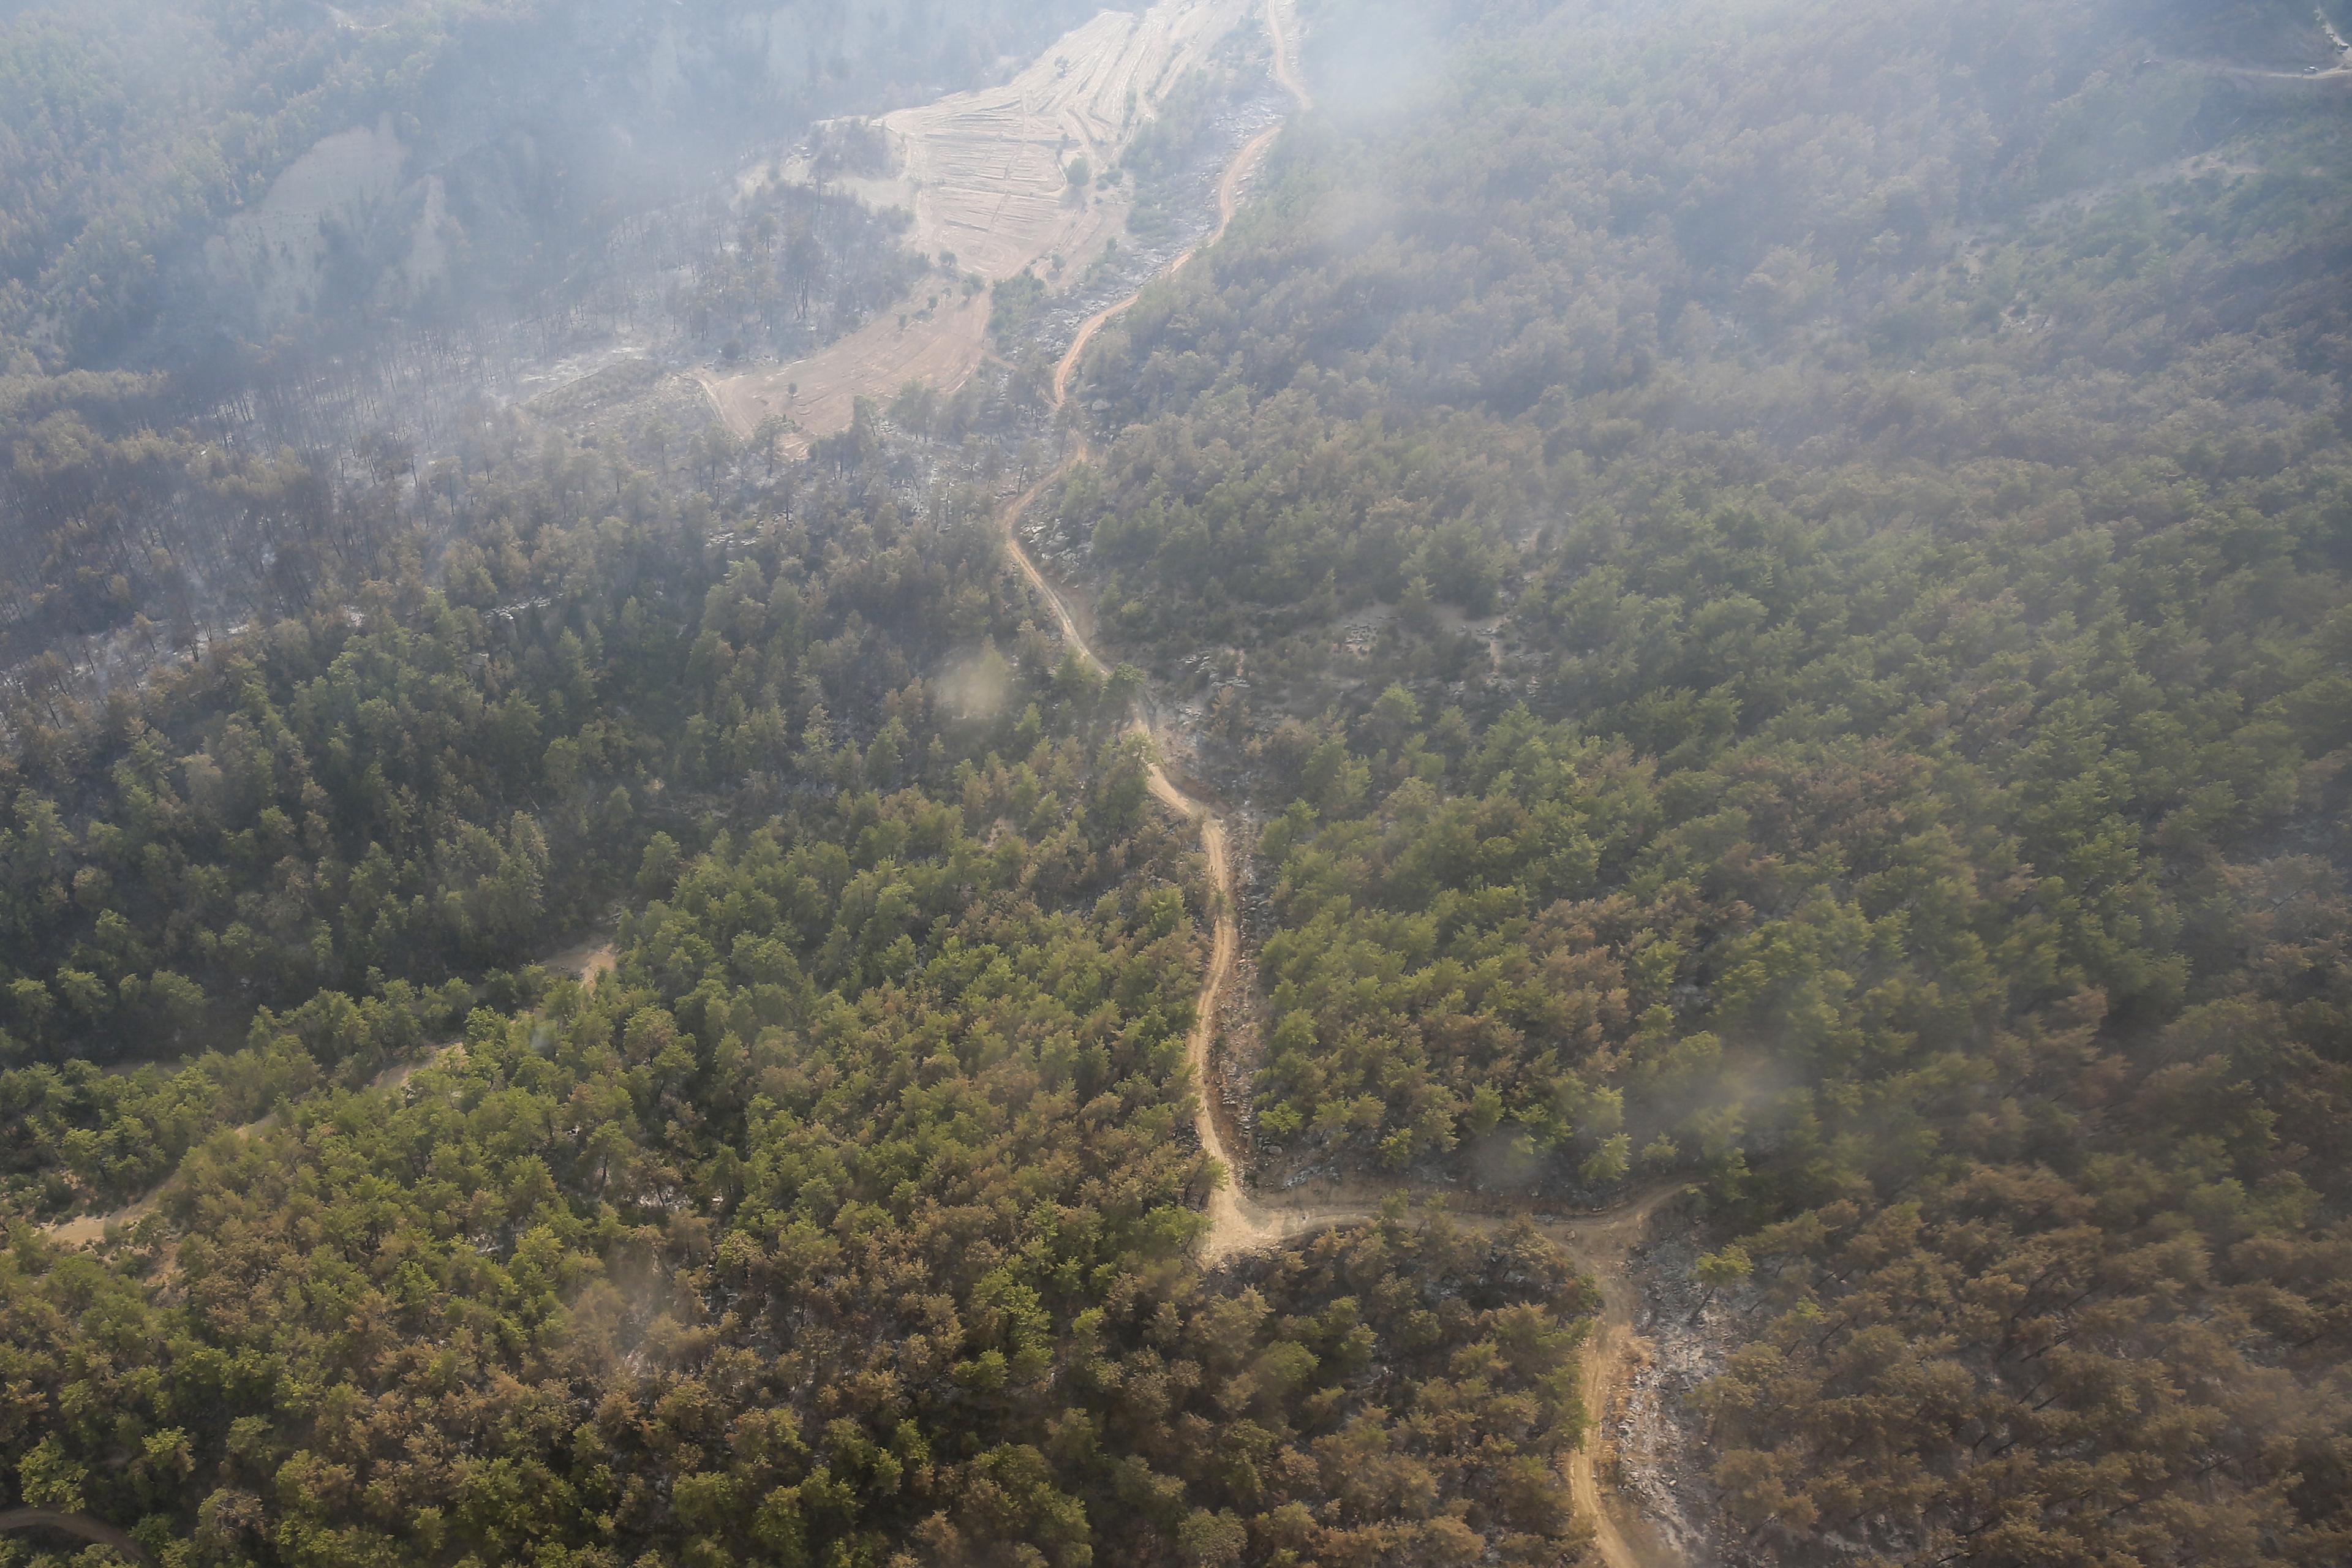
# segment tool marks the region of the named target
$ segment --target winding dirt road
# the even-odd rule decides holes
[[[1186,1053],[1199,1088],[1196,1131],[1204,1149],[1227,1175],[1212,1192],[1206,1211],[1211,1224],[1202,1249],[1207,1263],[1273,1246],[1290,1236],[1349,1216],[1300,1209],[1272,1210],[1249,1197],[1242,1189],[1239,1166],[1227,1149],[1214,1112],[1210,1063],[1218,1010],[1235,969],[1240,945],[1226,826],[1206,803],[1178,787],[1159,759],[1165,752],[1139,709],[1130,725],[1152,748],[1148,784],[1151,795],[1175,814],[1197,824],[1214,895],[1212,955],[1203,981]],[[1045,491],[1092,454],[1082,436],[1061,463],[1002,511],[998,521],[1009,553],[1058,624],[1066,645],[1100,675],[1109,672],[1060,591],[1047,579],[1018,536],[1018,524]],[[1277,123],[1242,147],[1220,180],[1218,220],[1205,237],[1171,261],[1152,281],[1172,278],[1202,251],[1223,237],[1238,212],[1242,189],[1259,168],[1283,128]],[[1050,399],[1055,410],[1065,407],[1078,364],[1100,329],[1138,303],[1141,288],[1091,315],[1079,328],[1055,371]],[[1297,76],[1281,0],[1267,0],[1266,12],[1276,77],[1302,110],[1312,103]]]
[[[1224,1173],[1209,1198],[1202,1256],[1207,1265],[1268,1248],[1312,1231],[1378,1218],[1381,1205],[1369,1193],[1263,1203],[1246,1194],[1215,1115],[1211,1070],[1218,1010],[1235,973],[1240,943],[1227,826],[1206,801],[1184,791],[1158,760],[1164,751],[1139,707],[1130,725],[1152,748],[1148,786],[1155,800],[1197,826],[1213,891],[1213,945],[1186,1052],[1198,1087],[1196,1131],[1203,1148]],[[1599,1286],[1602,1310],[1586,1355],[1581,1392],[1591,1432],[1566,1462],[1573,1505],[1595,1522],[1594,1548],[1608,1568],[1682,1568],[1677,1556],[1656,1542],[1635,1513],[1601,1488],[1601,1438],[1615,1392],[1638,1345],[1630,1255],[1653,1215],[1683,1189],[1671,1184],[1651,1188],[1603,1212],[1562,1215],[1521,1209],[1452,1210],[1454,1222],[1477,1230],[1495,1229],[1523,1216],[1571,1252]],[[1002,510],[998,519],[1008,553],[1057,621],[1066,645],[1099,673],[1108,671],[1066,601],[1021,542],[1017,526],[1042,494],[1089,454],[1082,438],[1058,467]],[[112,1548],[138,1563],[152,1561],[130,1533],[91,1517],[46,1509],[0,1510],[0,1533],[43,1528]],[[1219,218],[1211,234],[1161,271],[1170,277],[1226,232],[1237,212],[1243,189],[1260,167],[1282,128],[1277,124],[1242,147],[1219,184]],[[1137,303],[1140,289],[1087,319],[1056,368],[1051,394],[1056,410],[1065,405],[1079,361],[1100,328]],[[1303,110],[1313,101],[1298,76],[1282,0],[1266,0],[1276,78]],[[611,943],[591,942],[558,959],[592,985],[614,965]],[[380,1085],[406,1076],[412,1063],[389,1070]],[[128,1211],[94,1221],[98,1228],[132,1215]]]
[[[1139,704],[1129,725],[1151,748],[1148,786],[1155,800],[1197,826],[1213,891],[1213,943],[1186,1050],[1197,1089],[1195,1126],[1202,1146],[1224,1173],[1208,1199],[1202,1259],[1207,1266],[1271,1247],[1305,1233],[1377,1218],[1381,1205],[1366,1194],[1267,1204],[1246,1194],[1215,1113],[1211,1062],[1219,1009],[1235,972],[1240,942],[1227,826],[1207,802],[1178,785],[1160,759],[1167,753]],[[1602,1435],[1615,1393],[1639,1347],[1630,1256],[1652,1217],[1684,1188],[1673,1183],[1646,1190],[1605,1211],[1570,1215],[1508,1209],[1452,1212],[1456,1222],[1478,1229],[1496,1228],[1522,1215],[1570,1251],[1599,1286],[1602,1310],[1585,1358],[1582,1394],[1591,1432],[1567,1460],[1566,1474],[1575,1508],[1594,1521],[1594,1549],[1607,1568],[1682,1568],[1678,1556],[1655,1540],[1638,1515],[1601,1487]],[[1058,625],[1064,643],[1100,675],[1108,671],[1060,590],[1048,579],[1020,538],[1019,525],[1038,500],[1090,453],[1082,433],[1060,465],[1003,509],[998,521],[1008,553]],[[1159,276],[1171,277],[1226,233],[1238,209],[1242,190],[1258,170],[1282,128],[1267,130],[1242,148],[1220,182],[1218,222],[1203,241],[1173,260]],[[1101,328],[1135,305],[1139,289],[1087,318],[1055,368],[1050,393],[1054,408],[1065,408],[1082,357]],[[1276,77],[1302,110],[1312,103],[1297,72],[1281,0],[1267,0]]]
[[[126,1531],[87,1516],[47,1509],[27,1507],[0,1511],[0,1534],[43,1528],[89,1542],[110,1547],[135,1563],[145,1563],[153,1561],[142,1546]]]

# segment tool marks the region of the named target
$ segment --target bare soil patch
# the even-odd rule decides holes
[[[1080,270],[1126,225],[1128,202],[1097,184],[1074,185],[1068,170],[1080,158],[1095,172],[1114,165],[1178,80],[1248,15],[1248,0],[1161,0],[1141,14],[1107,11],[1064,37],[1010,82],[887,115],[878,122],[888,142],[893,173],[839,184],[877,207],[901,206],[914,216],[908,243],[927,254],[952,253],[958,271],[987,287],[1035,267],[1043,277]],[[984,288],[978,293],[943,295],[938,306],[881,316],[861,331],[800,361],[753,373],[696,374],[718,414],[736,434],[749,436],[766,417],[782,416],[798,426],[786,445],[799,449],[848,427],[857,396],[887,397],[913,380],[952,393],[979,367],[985,354],[990,303]],[[787,176],[810,177],[805,166],[787,169]]]
[[[155,1209],[157,1198],[155,1193],[151,1193],[119,1209],[100,1214],[89,1214],[53,1223],[44,1227],[52,1240],[67,1246],[86,1247],[103,1241],[110,1227],[131,1226]]]

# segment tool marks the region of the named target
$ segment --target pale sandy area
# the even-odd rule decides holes
[[[85,1215],[52,1224],[45,1227],[52,1239],[68,1246],[87,1246],[102,1240],[109,1226],[129,1226],[154,1210],[156,1194],[151,1194],[120,1209],[109,1213]]]
[[[374,211],[398,195],[408,153],[386,114],[373,127],[355,127],[323,138],[279,174],[261,200],[233,216],[206,248],[207,264],[217,281],[242,280],[254,289],[260,321],[270,328],[286,326],[315,309],[331,255],[330,226],[355,236],[364,232]],[[419,225],[405,266],[437,270],[440,261],[440,235],[428,225]],[[444,217],[437,184],[426,199],[434,225]]]
[[[1125,226],[1129,204],[1094,185],[1074,191],[1066,171],[1080,157],[1097,174],[1116,163],[1177,81],[1249,15],[1249,0],[1163,0],[1140,14],[1108,10],[1066,36],[1011,81],[882,118],[894,165],[889,176],[836,182],[875,207],[902,207],[914,216],[908,245],[927,255],[953,254],[957,272],[991,287],[1033,268],[1045,279],[1081,269]],[[990,299],[949,287],[938,309],[884,313],[864,329],[798,362],[750,373],[698,375],[724,421],[745,437],[771,416],[783,416],[798,426],[788,445],[796,449],[848,427],[857,396],[887,399],[912,380],[951,393],[977,369],[985,354]],[[787,167],[785,177],[808,177],[807,169]]]

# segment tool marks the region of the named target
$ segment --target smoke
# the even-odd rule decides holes
[[[992,721],[1003,712],[1013,689],[1013,669],[990,639],[976,651],[952,658],[940,677],[937,689],[940,703],[954,717],[968,721],[984,723]]]
[[[1323,194],[1311,218],[1318,239],[1333,250],[1355,250],[1376,244],[1391,233],[1401,219],[1402,207],[1391,195],[1368,184],[1340,187]]]
[[[1500,1129],[1473,1142],[1465,1153],[1478,1184],[1488,1190],[1502,1191],[1532,1187],[1542,1174],[1545,1160],[1527,1133],[1517,1129]]]
[[[1318,20],[1311,43],[1318,109],[1349,131],[1376,131],[1382,123],[1401,119],[1423,103],[1439,87],[1447,53],[1447,5],[1430,6],[1425,0],[1358,0]]]

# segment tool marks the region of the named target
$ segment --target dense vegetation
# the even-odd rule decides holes
[[[91,708],[62,694],[22,710],[11,764],[5,1199],[16,1220],[0,1259],[0,1498],[122,1521],[165,1563],[932,1562],[1552,1561],[1577,1537],[1553,1466],[1582,1431],[1577,1358],[1587,1300],[1566,1258],[1530,1231],[1474,1236],[1404,1215],[1205,1278],[1192,1257],[1213,1171],[1192,1139],[1184,1046],[1205,951],[1204,887],[1188,826],[1149,806],[1124,679],[1100,681],[1045,638],[994,545],[985,489],[930,482],[929,459],[866,418],[803,468],[720,441],[577,445],[497,418],[446,461],[376,472],[320,498],[329,514],[369,519],[320,570],[311,608]],[[590,988],[533,962],[618,903],[617,970]],[[100,1254],[80,1251],[25,1221],[131,1201]],[[30,1537],[7,1537],[0,1562],[58,1562]],[[965,398],[939,420],[1006,417]]]
[[[2352,1189],[2336,1155],[2352,1121],[2352,176],[2341,84],[2297,79],[2318,35],[2302,5],[2148,0],[1704,0],[1674,8],[1327,0],[1305,6],[1318,97],[1228,240],[1112,329],[1083,380],[1096,447],[1049,503],[1113,643],[1202,716],[1203,765],[1255,818],[1246,1127],[1255,1171],[1609,1199],[1651,1175],[1693,1181],[1720,1370],[1676,1413],[1696,1467],[1678,1489],[1743,1561],[2319,1566],[2352,1554]],[[612,1565],[1557,1563],[1581,1551],[1557,1466],[1585,1429],[1577,1375],[1591,1289],[1530,1228],[1469,1229],[1412,1206],[1204,1273],[1192,1258],[1210,1184],[1185,1059],[1213,897],[1185,826],[1149,805],[1129,669],[1099,680],[1048,638],[992,539],[996,493],[1041,471],[1037,363],[948,399],[914,388],[801,463],[657,424],[578,440],[486,413],[445,453],[377,440],[324,465],[164,431],[180,383],[94,368],[110,307],[58,304],[39,269],[109,234],[100,207],[185,226],[135,180],[189,124],[263,135],[213,78],[205,98],[68,123],[0,148],[41,232],[0,230],[17,352],[0,411],[46,549],[0,599],[18,646],[123,626],[160,658],[193,580],[155,516],[215,518],[275,612],[140,682],[37,670],[10,696],[0,820],[0,1500],[130,1524],[168,1564]],[[888,221],[772,191],[667,302],[714,352],[773,353],[815,330],[800,279],[891,287],[935,261],[887,254]],[[539,27],[563,9],[454,6],[365,37],[264,23],[236,66],[279,84],[476,26]],[[1160,203],[1213,110],[1249,90],[1232,51],[1116,174]],[[71,82],[40,60],[108,35],[46,16],[0,30],[0,81]],[[548,960],[601,925],[618,966],[592,987]],[[113,1212],[115,1238],[79,1249],[39,1223]],[[1039,302],[1020,285],[994,301],[1009,344]],[[0,1565],[63,1561],[5,1538]]]
[[[482,509],[440,595],[375,589],[362,618],[281,626],[101,723],[39,734],[28,766],[84,782],[87,818],[23,788],[19,817],[47,825],[29,894],[62,952],[198,939],[211,898],[296,920],[295,894],[320,893],[313,942],[237,939],[278,967],[226,972],[191,1018],[341,984],[254,1017],[247,1043],[180,1068],[102,1077],[65,1033],[78,1060],[0,1076],[15,1180],[26,1201],[125,1197],[175,1172],[115,1268],[17,1230],[7,1259],[5,1447],[24,1501],[135,1521],[169,1562],[637,1561],[875,1561],[909,1542],[943,1561],[1233,1561],[1248,1545],[1536,1556],[1570,1527],[1543,1461],[1577,1435],[1573,1275],[1539,1239],[1462,1237],[1398,1222],[1209,1283],[1187,1260],[1210,1171],[1186,1138],[1183,1044],[1201,955],[1182,826],[1146,808],[1139,761],[1117,724],[1126,700],[1025,630],[982,532],[899,512],[884,474],[836,451],[834,481],[761,496],[793,511],[747,549],[710,552],[667,505],[595,524],[562,521],[613,470],[589,458],[491,448],[461,495]],[[619,972],[590,992],[534,966],[423,990],[397,974],[514,963],[561,916],[623,890]],[[414,775],[341,765],[365,724],[415,745]],[[114,1007],[111,974],[66,967],[16,984]],[[459,1047],[420,1071],[394,1073],[477,999]],[[140,1037],[119,1009],[73,1021],[106,1041]]]
[[[1144,814],[1131,765],[1080,774],[1084,748],[1041,739],[1028,760],[961,766],[960,800],[861,792],[680,864],[653,852],[618,974],[587,994],[559,979],[520,1014],[474,1013],[460,1048],[399,1090],[289,1099],[276,1125],[214,1136],[184,1164],[163,1201],[179,1240],[147,1288],[84,1258],[58,1261],[26,1232],[7,1261],[8,1442],[27,1502],[146,1519],[167,1562],[645,1561],[872,1562],[908,1541],[942,1561],[1233,1561],[1251,1540],[1478,1556],[1489,1538],[1527,1562],[1568,1528],[1543,1460],[1577,1432],[1573,1276],[1532,1234],[1488,1241],[1391,1223],[1207,1285],[1182,1262],[1206,1172],[1179,1126],[1195,930],[1167,864],[1174,829]]]
[[[954,713],[935,710],[920,675],[956,649],[1017,637],[1019,600],[992,580],[984,547],[965,531],[942,545],[928,522],[842,481],[796,497],[789,480],[764,499],[787,509],[755,556],[710,553],[700,542],[713,505],[683,470],[667,484],[615,449],[542,451],[511,425],[495,426],[417,489],[426,532],[463,531],[436,590],[422,586],[404,536],[384,552],[390,573],[341,594],[329,579],[319,609],[219,647],[205,660],[89,712],[73,707],[19,714],[21,752],[8,765],[7,1056],[111,1060],[236,1041],[256,1004],[289,1009],[325,988],[363,996],[392,983],[512,968],[593,918],[638,870],[639,845],[664,826],[685,833],[715,805],[760,810],[792,797],[804,777],[891,787],[946,766],[933,743]]]
[[[1202,701],[1229,765],[1265,795],[1258,1144],[1292,1167],[1436,1170],[1598,1195],[1643,1168],[1703,1175],[1727,1247],[1709,1261],[1763,1336],[1710,1394],[1703,1428],[1729,1540],[1791,1560],[2333,1562],[2352,1529],[2340,1268],[2350,1189],[2336,1159],[2352,1108],[2352,977],[2344,951],[2352,491],[2342,279],[2352,256],[2344,101],[2328,87],[2262,76],[2308,13],[2079,3],[2062,6],[1779,5],[1638,24],[1454,8],[1452,65],[1293,137],[1282,182],[1207,265],[1147,299],[1098,372],[1116,441],[1064,490],[1059,522],[1100,571],[1106,626]],[[1326,79],[1361,72],[1334,16]]]

